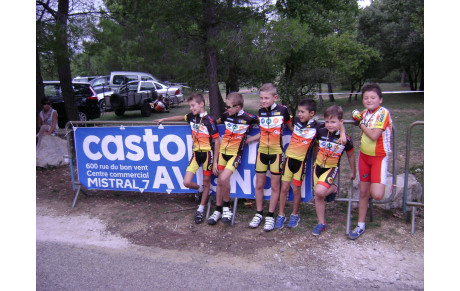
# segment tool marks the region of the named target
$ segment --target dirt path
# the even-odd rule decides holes
[[[247,225],[253,214],[251,210],[242,210],[237,214],[235,227],[220,224],[210,226],[206,224],[196,225],[193,221],[194,210],[176,211],[195,207],[190,197],[171,195],[140,194],[128,192],[92,191],[89,198],[82,195],[74,209],[70,208],[74,193],[71,186],[67,167],[44,171],[37,171],[37,240],[61,242],[102,247],[124,249],[143,247],[162,250],[168,257],[180,251],[182,256],[173,255],[173,260],[187,260],[188,255],[205,257],[208,265],[218,268],[222,259],[237,268],[254,270],[256,272],[268,264],[291,265],[302,268],[324,270],[341,280],[352,279],[369,280],[376,288],[391,289],[424,289],[424,238],[422,226],[419,222],[415,235],[410,235],[410,227],[398,212],[379,211],[375,214],[381,218],[379,225],[368,229],[362,238],[355,241],[347,240],[344,231],[344,215],[340,210],[339,205],[329,205],[327,211],[332,222],[326,232],[319,237],[312,237],[308,219],[303,219],[297,229],[284,229],[268,233],[260,229],[252,230]],[[49,177],[54,177],[54,181],[39,178],[45,174]],[[302,207],[309,208],[313,207],[309,204]]]

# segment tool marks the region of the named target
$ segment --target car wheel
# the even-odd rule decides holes
[[[118,108],[113,111],[115,111],[115,115],[119,116],[123,116],[125,112],[125,109],[123,108]]]
[[[103,113],[106,111],[106,102],[103,98],[99,103],[100,112]]]
[[[150,116],[152,111],[149,103],[144,103],[141,108],[141,116],[145,117],[149,117]]]
[[[88,121],[88,118],[86,113],[80,111],[81,112],[78,112],[80,122],[81,121]]]

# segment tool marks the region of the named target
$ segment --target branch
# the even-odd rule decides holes
[[[48,4],[49,4],[49,0],[46,2],[48,3],[46,3],[42,1],[37,0],[36,3],[38,5],[40,5],[53,16],[54,19],[57,19],[57,12],[51,8]]]

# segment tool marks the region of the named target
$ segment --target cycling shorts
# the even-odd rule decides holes
[[[364,154],[360,152],[358,164],[358,170],[360,181],[365,182],[378,183],[382,184],[386,184],[387,178],[387,174],[386,176],[388,165],[388,156],[371,156]]]
[[[293,184],[300,187],[301,186],[304,179],[305,173],[305,160],[301,161],[293,158],[287,157],[286,162],[285,160],[283,172],[281,180],[283,181],[290,182],[293,180]]]
[[[315,164],[313,171],[313,187],[315,188],[317,184],[319,184],[329,189],[331,185],[332,185],[334,180],[338,173],[338,167],[327,168],[323,168],[317,164]]]
[[[203,169],[203,174],[206,176],[211,176],[212,174],[213,158],[213,152],[211,151],[203,152],[193,151],[193,154],[191,158],[188,166],[186,170],[187,172],[191,172],[195,174],[201,165]]]
[[[238,166],[241,162],[241,155],[228,155],[220,153],[219,152],[218,163],[218,168],[221,172],[225,169],[229,169],[230,171],[234,172]]]
[[[256,173],[266,173],[268,169],[272,175],[279,175],[282,173],[283,169],[284,156],[281,152],[281,154],[275,154],[271,155],[260,153],[262,152],[257,152],[256,165]]]

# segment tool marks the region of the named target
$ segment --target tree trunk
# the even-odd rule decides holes
[[[330,94],[333,93],[332,88],[332,83],[327,83],[328,87],[328,93],[330,93],[329,95],[329,101],[331,102],[335,102],[335,100],[333,94]]]
[[[405,87],[406,86],[405,82],[405,78],[406,72],[404,68],[401,75],[401,87]]]
[[[317,95],[319,96],[320,106],[320,108],[323,109],[324,107],[324,99],[323,101],[322,95]],[[319,83],[318,88],[318,92],[321,94],[322,92],[322,85],[323,84]]]
[[[78,120],[78,110],[75,101],[75,96],[72,85],[71,73],[69,56],[69,52],[67,40],[67,24],[69,5],[69,0],[59,0],[58,7],[58,12],[56,18],[56,22],[57,26],[56,31],[56,37],[57,49],[55,50],[57,67],[58,67],[58,73],[66,113],[68,120]]]
[[[218,118],[224,110],[224,103],[221,96],[218,85],[218,74],[217,70],[218,66],[217,59],[217,49],[215,43],[217,39],[216,14],[216,3],[212,0],[204,0],[206,6],[205,10],[206,21],[205,25],[206,35],[206,65],[209,84],[209,92],[210,112],[212,116]]]
[[[424,65],[422,62],[420,66],[421,67],[420,78],[420,82],[419,89],[420,91],[424,91]]]
[[[41,104],[41,100],[45,97],[43,83],[43,79],[41,73],[40,60],[38,51],[36,51],[36,123],[37,133],[38,131],[38,115],[42,108]]]

